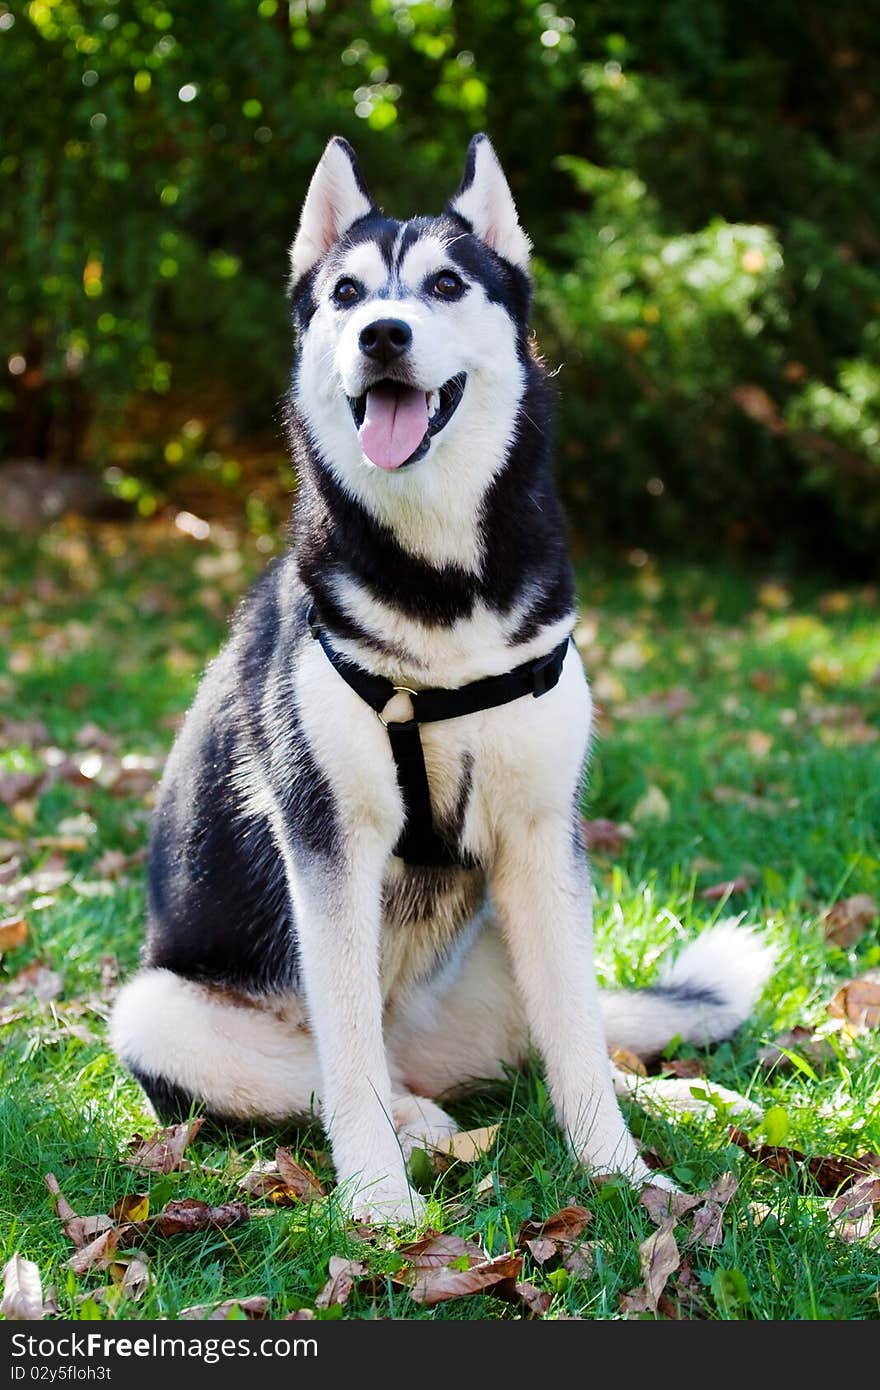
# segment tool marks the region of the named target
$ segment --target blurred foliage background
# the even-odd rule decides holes
[[[880,28],[868,5],[847,0],[466,0],[290,0],[16,0],[0,5],[0,226],[4,272],[0,390],[0,460],[38,459],[70,474],[88,471],[144,516],[171,506],[244,512],[253,530],[273,529],[291,484],[279,414],[292,351],[284,287],[288,248],[308,178],[328,136],[338,131],[355,143],[375,197],[397,216],[439,209],[457,184],[469,135],[485,128],[495,140],[537,251],[535,331],[560,388],[558,467],[574,531],[585,544],[784,555],[858,573],[875,561],[880,530]]]

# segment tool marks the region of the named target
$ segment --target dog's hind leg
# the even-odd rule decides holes
[[[290,997],[261,1001],[192,982],[166,969],[146,969],[133,978],[120,992],[111,1017],[110,1035],[113,1048],[141,1084],[162,1117],[181,1118],[196,1104],[219,1120],[279,1122],[311,1113],[319,1083],[318,1059],[300,1001]]]

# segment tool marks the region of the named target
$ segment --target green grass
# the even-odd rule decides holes
[[[773,1109],[773,1137],[815,1155],[880,1149],[880,1033],[832,1033],[832,1059],[821,1072],[801,1060],[788,1074],[767,1076],[757,1062],[760,1045],[794,1024],[828,1027],[826,1004],[840,982],[880,964],[877,923],[847,951],[826,944],[820,914],[835,899],[858,892],[880,894],[880,742],[868,741],[880,722],[880,626],[876,592],[830,595],[809,582],[766,591],[767,576],[726,570],[583,567],[581,647],[605,712],[593,754],[588,814],[633,822],[636,832],[619,858],[594,857],[598,964],[602,980],[647,984],[664,952],[733,910],[762,925],[780,950],[778,968],[752,1023],[706,1058],[709,1078]],[[103,876],[97,862],[108,848],[133,855],[146,844],[147,798],[61,778],[41,795],[0,811],[5,856],[17,845],[24,873],[38,868],[50,850],[35,843],[73,822],[88,844],[65,854],[72,880],[25,903],[31,940],[3,958],[0,992],[4,1047],[0,1067],[2,1257],[17,1251],[36,1261],[66,1316],[97,1316],[97,1305],[80,1300],[107,1281],[99,1272],[76,1278],[63,1266],[70,1253],[42,1180],[52,1170],[79,1214],[99,1213],[128,1192],[150,1190],[154,1209],[173,1195],[221,1202],[239,1196],[235,1183],[256,1156],[272,1156],[277,1135],[198,1138],[190,1171],[164,1178],[136,1173],[121,1162],[130,1137],[154,1125],[141,1094],[106,1049],[105,1024],[115,969],[124,977],[136,967],[143,917],[143,869],[135,864],[120,879]],[[263,557],[231,534],[201,545],[157,527],[86,532],[58,527],[31,543],[8,540],[0,554],[0,719],[44,720],[52,746],[72,754],[82,726],[96,723],[124,753],[162,760],[203,664],[221,641],[227,612]],[[698,1191],[730,1168],[741,1180],[718,1247],[689,1251],[696,1280],[693,1316],[725,1316],[712,1290],[717,1270],[741,1270],[749,1292],[739,1315],[760,1319],[876,1318],[879,1261],[867,1240],[845,1243],[832,1230],[822,1194],[754,1162],[729,1141],[727,1114],[659,1121],[630,1108],[632,1126],[688,1190]],[[569,1280],[526,1262],[525,1276],[554,1295],[549,1316],[619,1317],[619,1296],[640,1282],[638,1246],[654,1228],[631,1192],[616,1182],[597,1188],[574,1170],[562,1148],[538,1068],[452,1109],[465,1127],[501,1121],[498,1146],[474,1166],[458,1165],[428,1183],[432,1226],[482,1238],[493,1255],[508,1249],[520,1223],[577,1200],[592,1208],[593,1275]],[[390,1279],[400,1260],[386,1244],[357,1245],[332,1197],[324,1203],[277,1211],[230,1230],[158,1240],[147,1246],[155,1282],[140,1302],[121,1302],[116,1317],[175,1317],[185,1306],[266,1293],[275,1316],[315,1302],[331,1254],[357,1254],[377,1277],[350,1297],[344,1316],[516,1318],[523,1310],[490,1297],[472,1297],[423,1311]],[[4,998],[10,979],[37,958],[61,973],[65,988],[52,1002]],[[38,768],[46,741],[24,731],[0,747],[0,775]],[[315,1128],[283,1136],[327,1182],[326,1138]],[[693,702],[679,715],[653,714],[635,701],[682,687]],[[743,873],[753,885],[726,905],[701,898],[703,886]],[[667,817],[638,818],[638,804],[650,787],[666,798]],[[753,1203],[771,1210],[759,1223]]]

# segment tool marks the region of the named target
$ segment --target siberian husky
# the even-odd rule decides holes
[[[311,180],[292,250],[291,294],[298,349],[288,409],[299,482],[289,551],[270,565],[242,603],[227,644],[208,670],[168,761],[155,809],[149,866],[149,928],[142,969],[121,992],[112,1019],[112,1043],[162,1116],[186,1115],[196,1105],[221,1120],[279,1123],[321,1107],[343,1196],[357,1215],[390,1222],[419,1220],[424,1204],[407,1179],[408,1155],[455,1132],[455,1122],[435,1102],[521,1065],[534,1045],[543,1061],[558,1121],[584,1170],[621,1172],[638,1184],[652,1179],[618,1108],[609,1044],[655,1054],[672,1036],[703,1043],[727,1037],[748,1015],[769,969],[768,955],[753,935],[727,924],[698,936],[649,990],[598,992],[593,965],[590,879],[576,821],[592,713],[588,685],[571,635],[576,607],[562,518],[551,475],[549,390],[528,328],[530,247],[492,144],[481,134],[470,143],[462,184],[441,215],[397,222],[374,205],[349,144],[331,139]]]

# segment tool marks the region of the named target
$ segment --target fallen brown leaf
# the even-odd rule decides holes
[[[518,1246],[525,1240],[541,1238],[552,1240],[574,1241],[578,1239],[592,1218],[592,1214],[588,1208],[577,1205],[569,1205],[557,1211],[543,1221],[527,1221],[522,1224],[517,1239]]]
[[[129,1195],[120,1199],[109,1208],[108,1218],[117,1223],[134,1223],[146,1220],[149,1214],[150,1201],[148,1193],[138,1193]]]
[[[416,1272],[446,1267],[457,1261],[464,1259],[471,1265],[483,1263],[486,1257],[482,1250],[472,1242],[466,1241],[461,1237],[452,1233],[439,1234],[430,1232],[416,1242],[398,1247],[398,1252]]]
[[[45,1185],[56,1202],[56,1213],[63,1226],[64,1232],[78,1250],[87,1244],[90,1237],[86,1236],[84,1220],[76,1214],[62,1193],[56,1177],[53,1173],[47,1173],[44,1178]]]
[[[830,1207],[830,1214],[835,1231],[840,1238],[848,1243],[865,1238],[871,1233],[875,1215],[880,1205],[880,1178],[875,1175],[866,1175],[856,1180],[850,1188],[834,1200]]]
[[[674,1191],[652,1184],[646,1184],[639,1193],[639,1202],[645,1208],[653,1222],[660,1227],[668,1218],[680,1218],[699,1205],[702,1198],[687,1193]]]
[[[688,1246],[699,1244],[713,1249],[723,1239],[723,1213],[722,1208],[717,1202],[707,1201],[695,1211],[691,1229],[686,1242]]]
[[[63,989],[63,981],[61,975],[38,961],[33,961],[8,981],[0,994],[0,1005],[23,999],[34,999],[41,1003],[46,1003],[59,996]]]
[[[236,1310],[242,1312],[248,1320],[261,1320],[267,1318],[270,1304],[268,1297],[256,1295],[254,1296],[228,1299],[218,1305],[207,1304],[188,1307],[180,1312],[179,1317],[185,1320],[225,1320]]]
[[[122,1259],[115,1260],[108,1266],[113,1282],[119,1285],[124,1295],[134,1301],[138,1301],[149,1286],[152,1277],[147,1263],[142,1255],[131,1254]]]
[[[824,915],[823,924],[825,939],[843,948],[853,946],[878,917],[878,906],[876,900],[866,893],[861,893],[836,902]]]
[[[162,1237],[215,1228],[223,1228],[249,1220],[249,1209],[245,1202],[233,1201],[215,1207],[201,1200],[190,1198],[169,1202],[155,1219],[154,1227]]]
[[[252,1196],[269,1198],[274,1206],[292,1206],[324,1196],[324,1189],[312,1175],[295,1163],[287,1150],[277,1149],[275,1162],[268,1160],[258,1160],[238,1183],[239,1188]],[[284,1174],[292,1181],[286,1182]],[[279,1155],[286,1155],[279,1160]]]
[[[559,1248],[562,1253],[562,1264],[572,1277],[580,1279],[587,1278],[592,1274],[595,1263],[592,1243],[582,1242],[577,1244],[571,1244],[561,1243]]]
[[[130,1142],[131,1155],[124,1161],[130,1166],[146,1169],[165,1175],[184,1168],[187,1164],[183,1157],[184,1151],[195,1138],[204,1123],[204,1119],[200,1117],[158,1131],[147,1139],[136,1133]]]
[[[854,1158],[831,1155],[815,1155],[808,1158],[802,1151],[783,1146],[762,1145],[752,1145],[747,1135],[737,1127],[730,1127],[729,1132],[730,1140],[756,1161],[780,1174],[788,1174],[793,1164],[802,1173],[807,1174],[826,1196],[838,1193],[844,1184],[851,1184],[855,1179],[880,1173],[880,1154],[866,1153]]]
[[[617,856],[623,853],[628,845],[635,837],[636,832],[630,824],[625,822],[619,823],[603,818],[588,820],[582,816],[581,825],[583,838],[587,849],[598,854]]]
[[[540,1290],[530,1283],[518,1281],[513,1283],[510,1295],[510,1300],[520,1303],[534,1316],[541,1317],[548,1311],[552,1301],[552,1294],[547,1291]],[[508,1297],[505,1284],[496,1285],[496,1291],[501,1292]]]
[[[450,1159],[468,1163],[474,1163],[491,1150],[496,1140],[501,1125],[496,1124],[468,1131],[459,1131],[433,1145],[433,1150],[444,1159]]]
[[[344,1305],[350,1296],[356,1280],[367,1275],[367,1267],[362,1262],[354,1261],[337,1256],[331,1256],[329,1262],[329,1278],[315,1300],[315,1307],[325,1309],[335,1305]]]
[[[684,1058],[678,1059],[662,1060],[660,1064],[661,1073],[671,1075],[680,1079],[693,1079],[706,1075],[706,1064],[701,1058]]]
[[[412,1298],[423,1306],[430,1307],[442,1302],[479,1293],[507,1280],[517,1281],[522,1270],[522,1256],[505,1254],[463,1270],[440,1268],[421,1271],[415,1282],[409,1289]]]
[[[614,1047],[609,1050],[609,1055],[613,1064],[622,1071],[631,1074],[647,1077],[648,1073],[646,1065],[642,1058],[632,1051],[622,1047]]]
[[[846,1019],[848,1023],[861,1030],[880,1026],[880,971],[874,970],[853,979],[839,988],[828,1005],[827,1010],[831,1016]]]
[[[284,1185],[303,1200],[309,1201],[326,1196],[325,1190],[316,1177],[296,1163],[288,1149],[279,1147],[275,1154],[275,1164]]]
[[[648,1306],[651,1311],[657,1312],[657,1304],[671,1274],[678,1269],[680,1262],[680,1253],[675,1239],[674,1230],[676,1222],[674,1217],[668,1217],[662,1223],[639,1247],[640,1264]]]
[[[528,1250],[536,1263],[543,1264],[558,1254],[557,1242],[540,1237],[536,1239],[526,1239],[522,1241],[522,1247]]]
[[[0,921],[0,953],[16,949],[26,943],[29,933],[29,926],[26,918],[19,916]]]
[[[8,1320],[42,1320],[45,1314],[40,1273],[37,1265],[19,1254],[14,1254],[3,1269],[3,1294],[0,1311]]]
[[[93,1269],[105,1269],[111,1264],[114,1258],[120,1235],[118,1228],[109,1227],[88,1244],[77,1250],[73,1256],[65,1263],[75,1274],[81,1275]]]
[[[701,890],[699,894],[700,898],[707,901],[718,901],[733,895],[748,891],[754,885],[754,879],[746,875],[740,875],[732,879],[713,884]]]

